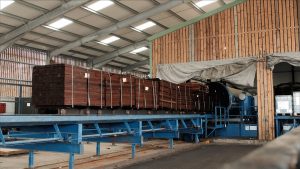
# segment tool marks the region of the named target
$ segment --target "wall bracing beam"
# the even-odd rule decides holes
[[[60,48],[53,50],[50,54],[50,56],[53,56],[58,55],[63,52],[64,52],[88,42],[100,37],[103,37],[115,31],[129,26],[132,24],[149,17],[170,9],[176,6],[185,2],[189,2],[191,0],[177,0],[175,1],[170,1],[166,3],[160,5],[156,7],[136,15],[124,20],[117,23],[113,25],[103,29],[95,32],[79,39],[68,44]]]

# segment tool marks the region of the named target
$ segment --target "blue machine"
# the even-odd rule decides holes
[[[240,115],[248,116],[251,115],[255,115],[255,108],[254,97],[252,96],[246,96],[245,95],[244,100],[239,100]]]
[[[222,103],[218,104],[222,106],[215,106],[215,110],[214,117],[215,117],[214,124],[211,131],[208,135],[212,135],[224,138],[257,138],[257,112],[255,109],[254,97],[246,94],[241,91],[236,89],[230,88],[221,83],[213,83],[209,86],[210,90],[214,90],[215,93],[221,93],[216,96],[221,98]]]
[[[193,114],[195,115],[112,115],[90,116],[1,116],[0,121],[0,147],[9,148],[24,149],[29,150],[29,168],[34,168],[34,151],[48,151],[66,153],[70,153],[69,164],[69,168],[74,169],[74,155],[84,153],[83,141],[96,142],[96,154],[100,156],[100,142],[128,143],[132,145],[132,158],[135,158],[135,146],[143,144],[143,138],[158,138],[169,139],[169,147],[173,149],[173,139],[179,138],[179,134],[189,134],[195,138],[195,142],[199,142],[199,137],[207,134],[207,115]],[[7,131],[5,134],[1,131]]]

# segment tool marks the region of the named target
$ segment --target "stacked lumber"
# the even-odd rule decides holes
[[[164,81],[165,80],[160,80],[159,83],[158,105],[160,109],[166,109],[175,110],[177,107],[177,85],[170,82]]]
[[[181,111],[184,110],[189,110],[187,111],[193,110],[193,106],[192,93],[193,91],[191,89],[190,83],[182,83],[184,84],[179,84],[177,87],[177,110]]]
[[[210,97],[208,89],[206,86],[198,83],[188,83],[176,84],[162,80],[154,79],[142,79],[129,75],[124,75],[105,72],[97,70],[86,69],[69,65],[59,64],[53,64],[55,65],[38,66],[34,67],[33,72],[32,101],[36,107],[42,107],[53,106],[58,107],[79,106],[86,107],[109,108],[125,108],[148,109],[158,109],[184,111],[191,111],[195,110],[203,112],[210,111],[212,106],[213,100],[216,101],[214,97]]]
[[[1,148],[0,149],[0,156],[8,156],[17,155],[24,154],[28,153],[28,150],[16,149]]]
[[[142,79],[138,78],[135,83],[136,101],[136,108],[139,109],[157,109],[158,83],[158,81],[154,80],[146,79]]]
[[[105,94],[106,106],[111,108],[118,107],[128,107],[132,108],[135,107],[135,99],[136,101],[135,94],[135,80],[136,78],[131,75],[119,75],[121,74],[108,73],[107,77],[105,80],[106,87],[105,88]]]
[[[194,110],[201,112],[207,112],[211,111],[211,99],[209,93],[208,87],[206,85],[202,85],[197,83],[192,83],[190,84],[192,92],[192,97]]]
[[[134,76],[130,75],[121,75],[120,83],[121,87],[120,86],[121,92],[121,107],[128,107],[132,108],[135,107],[136,103],[136,99],[135,97],[136,93],[135,86],[135,82],[136,78]]]
[[[6,113],[6,103],[0,103],[0,113]]]
[[[83,68],[69,65],[59,64],[54,64],[56,65],[36,66],[33,68],[32,87],[32,101],[34,105],[39,106],[87,106],[87,83],[86,74],[87,70]]]
[[[181,111],[181,110],[185,109],[187,105],[186,98],[187,97],[186,86],[185,84],[178,84],[176,90],[177,88],[177,93],[176,91],[177,97],[176,96],[177,100],[177,107],[176,109]]]
[[[88,100],[89,106],[93,106],[102,108],[106,106],[105,101],[105,80],[108,76],[108,73],[102,71],[94,70],[88,70],[89,75],[88,84]]]
[[[106,107],[114,108],[115,107],[120,107],[121,103],[121,84],[120,86],[121,75],[112,73],[108,73],[108,75],[106,79],[105,80],[106,87],[105,88],[105,97]]]

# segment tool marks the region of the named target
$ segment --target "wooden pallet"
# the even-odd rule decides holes
[[[16,155],[25,154],[29,152],[27,150],[13,149],[0,148],[0,156],[7,156]]]

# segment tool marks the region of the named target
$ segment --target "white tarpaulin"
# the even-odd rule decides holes
[[[181,83],[193,78],[195,79],[204,80],[210,79],[211,80],[220,80],[222,79],[229,82],[240,85],[245,86],[249,86],[253,87],[256,73],[256,58],[252,57],[248,57],[246,58],[233,59],[219,60],[208,61],[198,62],[194,62],[175,64],[161,64],[157,66],[157,77],[163,80],[169,81],[175,83]]]
[[[300,66],[300,52],[289,52],[285,53],[275,53],[269,56],[267,56],[268,67],[273,69],[276,64],[284,62],[288,63],[294,66]]]
[[[209,79],[213,81],[224,80],[234,84],[253,87],[255,79],[256,73],[256,66],[257,58],[253,57],[243,58],[222,60],[218,60],[199,62],[194,62],[175,64],[161,64],[157,66],[157,77],[161,79],[175,83],[181,83],[193,78],[194,79],[205,80]],[[267,56],[267,63],[269,68],[274,68],[274,65],[284,62],[288,63],[294,66],[300,66],[300,52],[287,52],[285,53],[275,53],[271,55]]]

